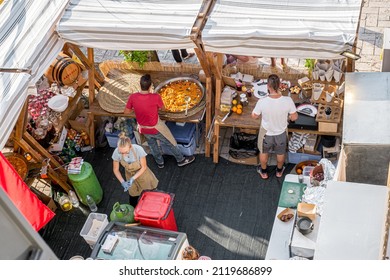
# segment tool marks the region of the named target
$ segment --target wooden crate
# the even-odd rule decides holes
[[[338,123],[326,122],[318,122],[318,131],[321,132],[337,132],[338,130]]]
[[[340,102],[337,106],[328,105],[320,104],[319,103],[318,110],[316,117],[316,121],[318,122],[335,123],[340,123],[342,114],[342,105],[343,101],[341,99]],[[331,109],[331,113],[328,119],[326,116],[325,111],[325,109],[328,107],[332,108]]]

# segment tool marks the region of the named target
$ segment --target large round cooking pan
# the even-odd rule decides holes
[[[156,87],[155,92],[159,94],[164,94],[167,96],[166,92],[164,93],[161,91],[168,89],[170,90],[169,99],[168,101],[163,98],[164,103],[167,112],[176,113],[181,113],[185,111],[188,103],[188,110],[190,110],[198,105],[203,98],[205,90],[202,84],[197,80],[193,78],[189,77],[177,77],[165,81],[161,83]],[[201,91],[195,96],[193,89],[197,88],[196,87]],[[185,101],[185,96],[189,96],[192,98],[188,101]],[[171,105],[165,104],[168,102],[172,102]],[[169,109],[170,105],[173,109]]]

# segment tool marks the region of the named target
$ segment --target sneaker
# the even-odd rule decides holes
[[[190,53],[185,57],[182,59],[186,60],[194,56],[196,54],[192,53]]]
[[[276,169],[276,176],[277,178],[281,178],[283,175],[285,168],[285,166],[283,166],[281,171],[278,171],[278,169]]]
[[[164,163],[160,164],[157,163],[158,168],[162,169],[163,167],[164,169]]]
[[[261,178],[264,179],[268,179],[268,174],[267,172],[263,172],[262,167],[261,169],[261,165],[260,165],[258,166],[257,167],[257,173],[259,173]]]
[[[181,167],[191,163],[195,160],[195,156],[186,156],[182,161],[177,163],[178,166]]]

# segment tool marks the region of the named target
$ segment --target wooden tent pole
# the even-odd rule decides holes
[[[362,13],[363,3],[361,3],[359,17],[356,31],[354,43],[353,42],[352,50],[355,54],[356,53],[358,37],[360,26],[361,15]],[[351,59],[352,58],[347,58],[346,68],[346,72],[355,72],[355,60]]]
[[[23,136],[23,134],[26,129],[26,125],[28,112],[27,107],[28,109],[28,97],[27,97],[22,108],[22,110],[20,114],[16,124],[15,131],[14,139],[19,140],[21,140]],[[15,141],[14,144],[14,151],[17,151],[19,147],[17,143],[17,141]]]
[[[205,126],[206,135],[210,128],[213,117],[213,111],[212,80],[210,67],[205,49],[203,43],[201,39],[201,33],[206,23],[208,16],[212,9],[212,8],[216,1],[214,0],[204,0],[192,28],[190,37],[196,46],[195,51],[206,77],[206,122]],[[211,150],[211,144],[207,141],[205,141],[205,156],[210,158]]]
[[[27,151],[27,152],[31,152],[33,150],[37,152],[42,155],[42,157],[48,158],[50,159],[50,163],[54,165],[56,169],[58,169],[61,173],[66,174],[67,174],[67,172],[57,160],[44,148],[37,142],[33,136],[32,136],[26,131],[23,135],[24,140],[31,146],[34,147]]]
[[[88,48],[87,51],[88,55],[88,59],[92,67],[91,66],[88,70],[88,79],[89,97],[89,104],[92,104],[95,98],[95,81],[94,76],[95,76],[94,57],[94,49],[92,48]]]

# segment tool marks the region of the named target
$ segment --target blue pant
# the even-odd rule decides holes
[[[157,143],[157,139],[158,140],[166,145],[170,150],[172,154],[176,159],[177,162],[181,162],[184,158],[184,157],[180,150],[177,146],[172,145],[159,131],[157,134],[144,134],[144,135],[151,150],[151,152],[157,164],[164,164],[164,160],[162,156],[161,151]]]

